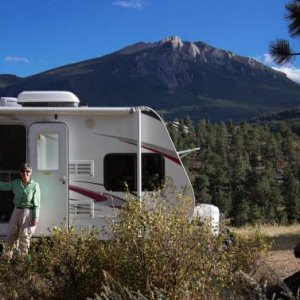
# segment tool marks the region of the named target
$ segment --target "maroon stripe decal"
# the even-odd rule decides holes
[[[70,185],[69,188],[70,190],[80,194],[88,197],[96,201],[106,201],[108,198],[104,195],[98,192],[96,192],[82,188],[76,186]]]
[[[149,150],[155,153],[158,153],[162,155],[172,161],[178,164],[179,165],[181,165],[181,163],[179,159],[177,158],[162,152],[156,150],[150,147],[144,146],[141,147]]]
[[[146,146],[142,145],[142,148],[152,151],[152,152],[160,154],[172,161],[178,164],[179,165],[181,165],[181,161],[178,158],[165,153],[157,150],[153,148]],[[129,144],[136,145],[136,143],[130,142],[120,139],[122,141]]]
[[[181,166],[182,166],[181,160],[176,156],[173,156],[164,152],[158,150],[154,148],[148,146],[142,145],[142,148],[147,149],[155,153],[158,153],[162,155],[168,159],[172,161]],[[125,139],[121,137],[108,135],[102,134],[96,134],[99,135],[104,136],[117,139],[122,142],[132,145],[137,145],[137,142],[131,139]]]

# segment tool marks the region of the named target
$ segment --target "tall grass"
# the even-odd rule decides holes
[[[233,231],[240,235],[247,235],[254,230],[258,230],[271,241],[273,246],[272,249],[274,250],[293,249],[300,241],[300,224],[288,225],[270,225],[264,224],[266,225],[261,225],[253,227],[254,226],[246,226],[239,228],[232,228]]]
[[[298,235],[300,239],[300,224],[286,225],[274,225],[262,224],[264,225],[251,226],[247,226],[236,228],[232,228],[232,230],[238,233],[243,235],[247,234],[255,229],[257,229],[262,233],[272,238],[275,238],[281,235]]]

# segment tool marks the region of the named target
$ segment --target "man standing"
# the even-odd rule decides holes
[[[21,255],[26,255],[29,249],[31,236],[33,235],[39,218],[40,202],[40,189],[39,184],[32,179],[32,168],[27,162],[21,165],[20,171],[21,179],[17,179],[9,182],[0,182],[0,190],[5,191],[12,191],[14,195],[13,201],[15,206],[8,225],[6,253],[12,258],[13,250],[15,246]]]

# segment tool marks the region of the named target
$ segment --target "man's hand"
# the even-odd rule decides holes
[[[38,219],[33,219],[31,223],[31,225],[32,227],[37,225]]]

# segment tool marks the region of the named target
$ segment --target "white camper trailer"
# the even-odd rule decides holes
[[[0,180],[11,180],[19,176],[19,167],[22,162],[28,161],[33,166],[33,177],[40,185],[42,194],[40,219],[35,235],[47,235],[50,227],[66,222],[82,230],[103,226],[108,218],[114,218],[118,209],[125,203],[125,181],[130,192],[140,197],[152,191],[170,176],[177,188],[188,187],[193,198],[192,187],[183,165],[173,144],[163,121],[155,111],[147,107],[112,108],[98,107],[80,107],[78,98],[70,92],[27,91],[19,94],[18,101],[19,107],[0,106]],[[13,208],[11,192],[0,192],[0,236],[6,236],[7,225]]]

